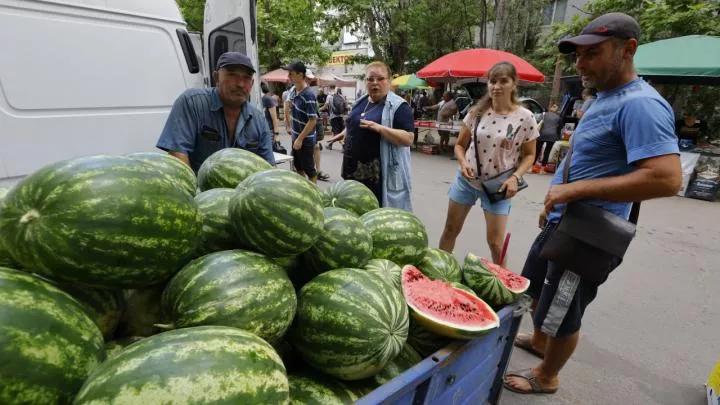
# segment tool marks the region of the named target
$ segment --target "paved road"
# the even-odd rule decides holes
[[[539,404],[598,405],[629,405],[644,404],[683,405],[704,404],[705,392],[703,384],[716,361],[720,360],[720,223],[720,204],[675,197],[644,203],[641,212],[639,230],[623,264],[600,290],[598,298],[589,308],[584,319],[583,333],[578,349],[561,374],[561,389],[553,396],[524,396],[505,391],[501,403],[505,405]],[[447,190],[456,170],[456,163],[445,157],[413,153],[413,191],[414,211],[427,226],[431,245],[437,245],[444,223],[447,204]],[[537,218],[550,176],[528,175],[529,188],[515,198],[509,226],[511,236],[509,268],[521,271],[528,248],[537,233]],[[484,223],[481,210],[473,209],[457,244],[455,254],[460,261],[468,251],[485,256],[490,255],[485,242]],[[324,150],[322,154],[322,168],[337,181],[342,156],[338,150]],[[511,369],[533,367],[537,360],[517,349],[511,359]],[[533,327],[526,315],[521,330],[529,331]]]

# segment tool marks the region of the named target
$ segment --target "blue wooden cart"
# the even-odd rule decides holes
[[[517,334],[522,314],[527,311],[527,299],[522,299],[517,304],[505,307],[498,312],[501,322],[499,327],[487,335],[467,342],[455,342],[440,350],[389,382],[378,388],[355,403],[359,405],[392,404],[404,405],[457,404],[473,405],[498,404],[502,391],[502,382],[513,347],[513,342]]]

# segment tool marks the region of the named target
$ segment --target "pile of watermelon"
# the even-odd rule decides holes
[[[10,190],[0,191],[0,404],[191,403],[349,404],[410,368],[455,339],[473,339],[500,325],[494,309],[514,301],[527,287],[527,280],[470,253],[462,267],[451,254],[429,247],[425,225],[410,212],[380,207],[372,192],[356,181],[339,181],[323,192],[294,172],[272,168],[252,154],[234,150],[218,152],[201,166],[199,178],[177,159],[159,153],[82,157],[52,164],[28,176]]]

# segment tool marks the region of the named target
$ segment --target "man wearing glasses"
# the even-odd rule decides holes
[[[412,109],[405,100],[391,91],[390,68],[382,62],[373,62],[366,66],[366,86],[367,94],[357,101],[348,116],[345,130],[329,141],[334,142],[344,138],[343,160],[341,174],[342,178],[355,180],[361,182],[373,191],[382,207],[393,207],[412,211],[411,203],[410,146],[413,141],[414,123]]]

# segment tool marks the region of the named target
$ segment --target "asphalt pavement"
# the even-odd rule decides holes
[[[637,234],[621,266],[600,289],[597,298],[589,307],[583,320],[582,335],[578,348],[560,375],[561,387],[555,395],[531,396],[504,391],[501,405],[545,404],[578,405],[700,405],[706,403],[704,383],[714,365],[720,358],[720,214],[720,203],[712,203],[678,197],[643,202]],[[456,173],[457,163],[446,156],[432,156],[413,151],[412,158],[413,193],[414,212],[427,226],[431,246],[437,246],[444,224],[447,207],[447,191]],[[512,235],[509,250],[509,268],[520,273],[530,245],[538,232],[537,219],[550,179],[550,175],[526,175],[530,187],[514,197],[508,230]],[[477,205],[471,212],[456,245],[455,255],[460,261],[469,252],[489,257],[482,211]],[[322,151],[322,170],[330,174],[330,182],[339,180],[342,155],[337,144],[335,149]],[[510,370],[533,367],[539,360],[516,348],[511,359]],[[532,331],[532,322],[526,314],[520,331]]]

